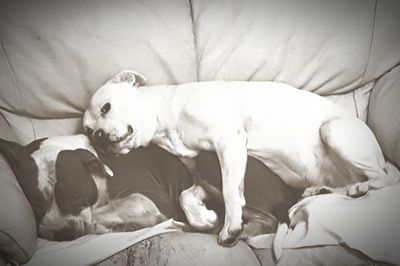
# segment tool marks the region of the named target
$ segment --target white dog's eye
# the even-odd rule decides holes
[[[111,104],[108,102],[104,104],[101,109],[101,115],[104,115],[109,112],[111,108]]]

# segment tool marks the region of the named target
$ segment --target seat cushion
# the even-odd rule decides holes
[[[156,236],[145,240],[103,261],[98,265],[113,265],[117,266],[128,265],[189,265],[193,266],[214,265],[260,265],[253,251],[245,243],[241,241],[235,246],[231,248],[225,248],[217,244],[216,236],[207,234],[193,233],[173,232]]]

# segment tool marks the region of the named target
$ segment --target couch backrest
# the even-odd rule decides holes
[[[133,69],[147,76],[150,84],[172,84],[208,80],[271,80],[282,81],[303,89],[326,95],[351,91],[374,80],[400,62],[400,21],[398,17],[400,5],[398,0],[340,0],[336,1],[296,0],[273,1],[269,0],[159,0],[137,1],[126,0],[108,1],[15,0],[0,2],[0,110],[14,128],[25,139],[36,137],[50,124],[46,119],[58,119],[60,125],[64,124],[64,118],[80,118],[92,93],[108,78],[124,68]],[[62,128],[56,128],[54,132],[63,133],[77,131],[76,121]]]
[[[0,60],[1,107],[16,113],[26,114],[35,118],[60,118],[80,116],[93,92],[110,77],[123,68],[136,69],[146,75],[151,83],[182,83],[195,80],[195,60],[190,7],[186,0],[162,1],[153,0],[145,1],[133,1],[129,0],[107,1],[18,0],[16,1],[2,1],[0,8],[0,38],[2,46]]]
[[[399,1],[376,1],[354,0],[323,1],[317,0],[292,1],[234,0],[229,1],[201,0],[193,2],[194,27],[200,80],[226,79],[231,80],[274,80],[286,82],[299,88],[314,91],[323,95],[340,93],[352,90],[375,79],[400,62],[400,21],[398,17],[400,6]]]

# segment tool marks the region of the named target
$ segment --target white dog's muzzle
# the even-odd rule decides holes
[[[122,154],[128,153],[131,148],[136,148],[132,143],[131,145],[134,135],[134,131],[131,125],[128,125],[125,133],[120,136],[113,134],[107,133],[102,129],[98,129],[94,131],[90,134],[88,134],[91,142],[94,146],[104,152]]]

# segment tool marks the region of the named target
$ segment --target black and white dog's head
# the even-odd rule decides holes
[[[51,240],[69,240],[90,232],[91,216],[90,208],[98,202],[98,184],[104,177],[112,175],[112,171],[98,159],[96,152],[90,144],[88,138],[84,135],[75,135],[36,140],[25,146],[13,142],[0,139],[0,152],[5,156],[13,170],[19,183],[27,198],[33,210],[37,223],[39,236]]]

